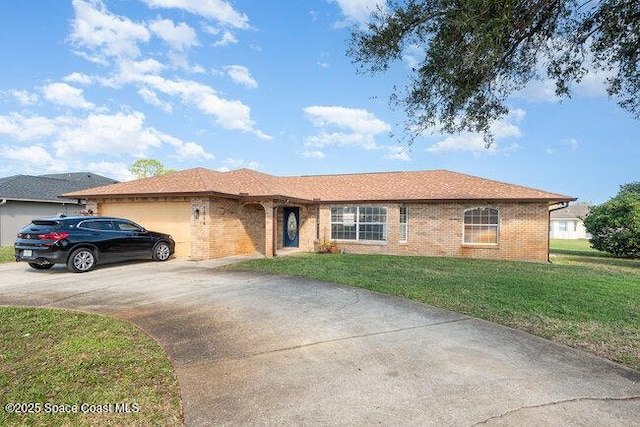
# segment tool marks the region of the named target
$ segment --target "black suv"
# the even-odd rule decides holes
[[[71,272],[88,272],[97,264],[134,259],[152,259],[158,261],[166,261],[174,253],[175,243],[170,235],[146,230],[132,221],[120,218],[89,216],[80,216],[66,217],[62,216],[35,219],[18,233],[14,246],[16,261],[26,261],[32,268],[41,270],[51,268],[54,264],[65,263]]]

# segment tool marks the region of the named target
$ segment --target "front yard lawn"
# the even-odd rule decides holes
[[[597,252],[589,253],[588,248],[580,248],[568,253],[552,254],[552,264],[453,258],[359,255],[348,254],[332,255],[304,254],[279,258],[254,260],[227,267],[301,276],[354,286],[403,297],[516,328],[607,358],[636,369],[640,369],[640,260],[619,260],[604,256]]]
[[[0,425],[181,425],[183,421],[178,384],[169,361],[160,346],[140,329],[130,324],[104,316],[71,311],[29,308],[0,307]]]

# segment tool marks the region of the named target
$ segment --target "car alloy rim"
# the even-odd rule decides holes
[[[94,259],[92,253],[83,251],[77,254],[74,258],[74,265],[77,269],[82,271],[87,270],[93,265]]]
[[[156,251],[157,257],[162,260],[164,260],[168,258],[170,254],[170,250],[168,246],[164,244],[160,244],[162,245],[159,245]]]

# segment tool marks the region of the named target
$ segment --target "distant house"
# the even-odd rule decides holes
[[[577,203],[562,209],[551,211],[550,216],[550,238],[559,239],[587,239],[590,237],[584,226],[583,220],[589,212],[590,205],[584,203]]]
[[[87,198],[87,207],[96,214],[127,217],[150,229],[171,234],[176,242],[176,256],[198,260],[258,252],[267,257],[275,256],[280,251],[313,251],[331,240],[347,253],[390,254],[512,259],[546,262],[548,258],[549,207],[573,201],[572,197],[443,170],[307,176],[275,176],[246,169],[223,172],[198,168],[65,194],[65,197]]]
[[[85,200],[81,198],[65,199],[58,197],[63,193],[116,183],[117,181],[103,176],[87,172],[76,172],[78,173],[52,174],[36,176],[28,175],[17,175],[0,178],[0,246],[9,246],[13,245],[17,231],[36,217],[51,216],[60,214],[71,215],[79,213],[85,209]]]

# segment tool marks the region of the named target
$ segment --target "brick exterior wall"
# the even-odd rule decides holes
[[[408,240],[400,243],[399,203],[360,204],[351,206],[379,206],[387,208],[387,242],[364,242],[338,241],[338,247],[348,253],[387,254],[507,259],[546,262],[548,258],[548,203],[500,202],[486,203],[470,202],[407,203],[408,213]],[[162,201],[191,201],[191,219],[185,218],[184,227],[190,227],[191,260],[202,260],[258,252],[268,257],[273,256],[273,238],[277,249],[281,249],[283,245],[283,207],[278,205],[274,218],[274,201],[248,203],[226,198],[195,197],[191,198],[153,198],[117,199],[87,200],[87,208],[100,215],[100,206],[105,203],[144,201],[158,203],[158,209],[163,209]],[[500,214],[499,231],[499,241],[497,245],[475,245],[463,244],[463,216],[466,208],[486,207],[497,208]],[[300,210],[300,250],[311,251],[324,240],[331,240],[330,207],[343,205],[320,205],[318,235],[316,239],[316,205],[296,205]],[[193,213],[196,208],[200,212],[197,219]],[[276,221],[276,232],[273,236],[273,221]]]
[[[259,204],[244,204],[236,200],[219,198],[211,200],[211,221],[208,227],[210,235],[209,244],[209,258],[217,258],[234,255],[249,254],[257,252],[264,253],[266,240],[265,231],[265,208]]]
[[[455,203],[434,202],[417,204],[413,203],[405,204],[408,209],[408,238],[406,242],[400,242],[399,203],[377,204],[364,204],[356,206],[376,206],[387,207],[387,242],[369,242],[337,241],[338,247],[346,252],[372,254],[387,254],[506,259],[544,262],[548,261],[548,205],[544,203],[506,203],[502,202],[488,203],[469,202]],[[466,208],[487,207],[497,208],[500,212],[499,233],[498,245],[463,244],[463,216]],[[331,240],[331,222],[330,207],[343,205],[322,205],[320,211],[320,240]]]

